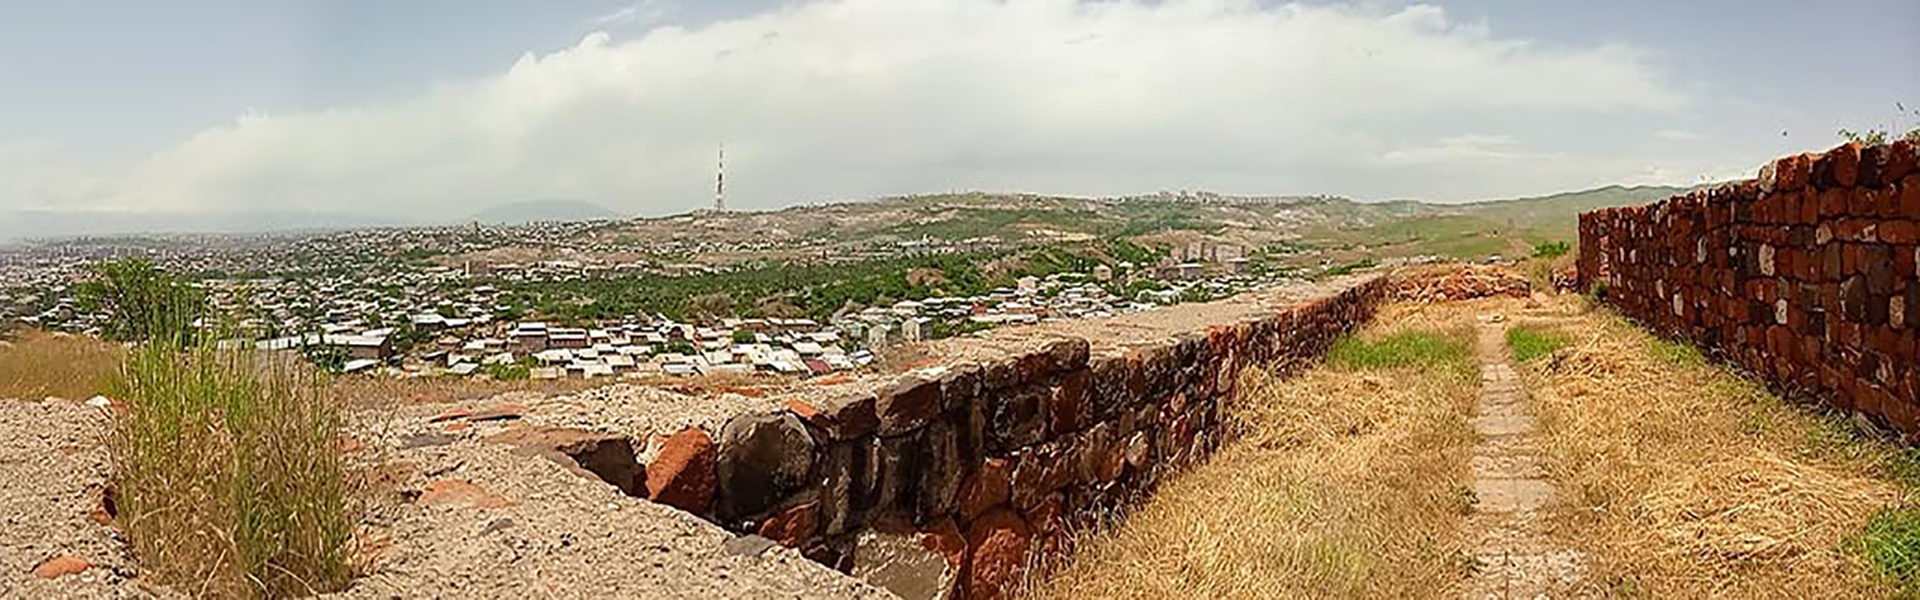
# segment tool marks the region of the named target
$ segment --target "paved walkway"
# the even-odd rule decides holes
[[[1506,355],[1503,323],[1495,322],[1480,326],[1479,353],[1482,363],[1482,391],[1474,424],[1481,438],[1470,461],[1476,502],[1468,521],[1477,566],[1465,589],[1465,598],[1548,598],[1576,596],[1584,557],[1576,551],[1557,547],[1547,535],[1540,517],[1543,509],[1558,501],[1559,491],[1541,472],[1534,417],[1528,412],[1525,392]]]

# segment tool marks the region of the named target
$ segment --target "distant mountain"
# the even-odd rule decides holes
[[[525,201],[499,205],[472,216],[471,221],[496,224],[516,224],[540,221],[574,221],[623,218],[621,214],[599,205],[587,201],[554,199]]]
[[[1688,191],[1689,188],[1664,186],[1627,186],[1613,185],[1594,189],[1527,198],[1485,201],[1456,205],[1457,210],[1498,223],[1511,223],[1515,227],[1536,229],[1555,236],[1570,238],[1577,232],[1578,214],[1595,209],[1651,203]]]
[[[337,230],[375,227],[416,225],[420,223],[397,219],[345,214],[291,211],[272,211],[229,213],[161,213],[89,210],[79,211],[18,210],[0,212],[0,243],[31,238],[56,238],[95,235],[170,234],[193,233],[246,233]]]

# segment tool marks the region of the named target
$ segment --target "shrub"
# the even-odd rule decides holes
[[[82,307],[90,312],[101,312],[110,315],[104,326],[103,336],[118,341],[137,341],[158,337],[180,337],[189,334],[196,319],[204,314],[205,298],[201,291],[172,275],[158,270],[148,261],[141,259],[127,259],[96,264],[92,269],[93,279],[76,286],[76,295]]]
[[[1588,293],[1594,300],[1606,300],[1608,293],[1608,285],[1605,281],[1597,280],[1591,284]]]
[[[531,378],[531,357],[519,361],[504,363],[498,363],[487,365],[486,370],[494,379],[504,381],[525,380]]]
[[[287,597],[342,589],[349,578],[348,547],[359,508],[351,492],[339,441],[343,419],[340,405],[323,392],[317,374],[290,355],[267,355],[248,350],[220,350],[205,342],[184,349],[173,340],[157,339],[132,351],[114,388],[128,409],[114,418],[107,440],[118,516],[144,572],[158,580],[203,595],[226,597]]]
[[[1512,351],[1514,359],[1521,362],[1527,362],[1552,353],[1568,345],[1571,341],[1570,337],[1563,332],[1526,325],[1515,325],[1506,331],[1506,342]]]
[[[1322,277],[1333,277],[1345,275],[1361,270],[1377,266],[1377,262],[1373,258],[1369,257],[1353,262],[1330,268],[1322,273]]]
[[[1548,241],[1537,243],[1534,248],[1533,257],[1538,258],[1555,258],[1566,255],[1571,251],[1571,245],[1565,241]]]

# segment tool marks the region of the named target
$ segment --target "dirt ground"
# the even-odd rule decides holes
[[[652,432],[711,422],[764,400],[735,396],[701,400],[651,388],[615,386],[562,396],[522,393],[456,404],[412,404],[358,415],[348,447],[361,463],[380,463],[384,481],[356,543],[367,568],[339,598],[452,597],[883,598],[889,595],[783,548],[733,534],[674,508],[623,495],[614,487],[559,462],[521,452],[486,438],[512,427],[585,425],[646,440]],[[148,586],[140,580],[119,533],[99,515],[108,457],[99,442],[106,418],[101,409],[70,401],[44,402],[0,399],[0,519],[0,597],[71,598],[178,596],[184,592]],[[516,416],[497,420],[429,422],[439,415],[455,410],[508,412]],[[48,578],[34,574],[37,567],[59,556],[83,562],[78,573]]]

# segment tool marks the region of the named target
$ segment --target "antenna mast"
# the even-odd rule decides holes
[[[721,143],[719,150],[714,203],[714,211],[726,211],[724,196],[724,143]]]

